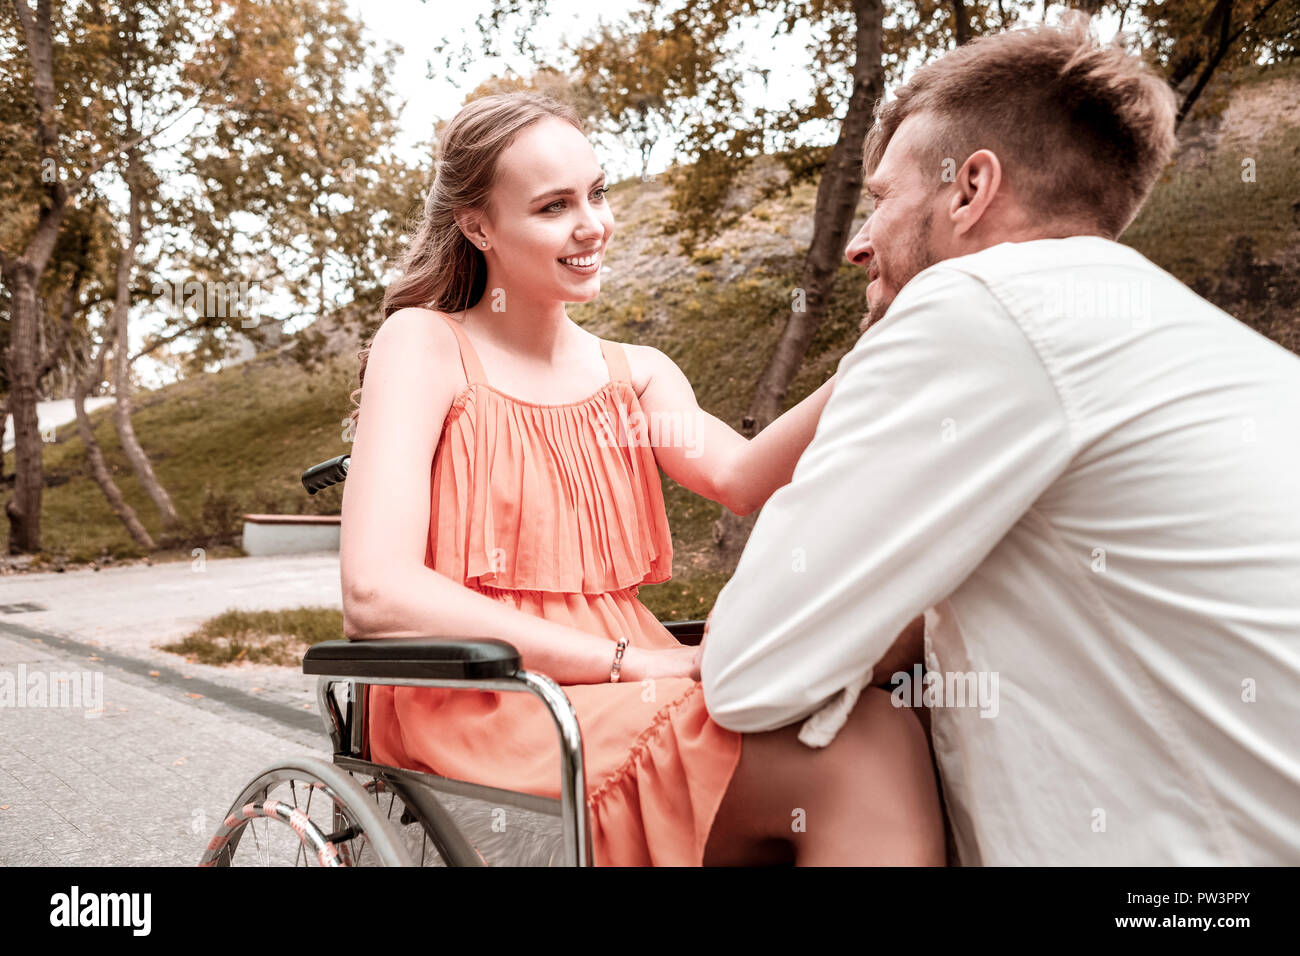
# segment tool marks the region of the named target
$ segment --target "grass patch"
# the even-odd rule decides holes
[[[290,360],[265,356],[212,374],[202,375],[134,397],[133,425],[160,482],[167,489],[182,519],[181,527],[164,534],[158,511],[137,481],[121,447],[107,406],[89,415],[92,427],[116,483],[161,550],[188,554],[196,547],[236,551],[244,512],[338,514],[341,510],[341,486],[308,496],[300,484],[300,472],[311,465],[349,450],[341,423],[349,408],[348,393],[355,383],[356,358],[342,355],[312,371],[306,370]],[[74,422],[58,428],[54,441],[41,445],[46,483],[42,497],[42,552],[52,558],[76,563],[92,561],[107,555],[123,560],[143,557],[91,476]],[[0,545],[7,550],[9,523],[0,521]],[[12,474],[13,452],[7,456],[5,474]]]
[[[181,655],[203,664],[222,666],[244,662],[293,666],[298,666],[306,649],[319,642],[341,638],[343,634],[343,612],[333,608],[300,607],[270,611],[229,610],[209,620],[197,631],[178,641],[160,646],[162,650]]]
[[[729,578],[728,574],[720,572],[701,572],[681,575],[661,584],[649,585],[639,588],[638,597],[660,621],[672,621],[705,619],[712,608],[718,594]]]
[[[1250,235],[1259,256],[1268,257],[1294,243],[1296,232],[1294,184],[1300,180],[1300,128],[1282,128],[1249,148],[1235,147],[1211,155],[1206,163],[1180,163],[1167,171],[1132,226],[1125,233],[1121,240],[1194,289],[1203,278],[1219,273],[1228,257],[1234,236]]]

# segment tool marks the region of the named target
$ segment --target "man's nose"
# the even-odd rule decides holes
[[[845,250],[846,259],[855,265],[865,268],[869,265],[874,253],[871,241],[869,237],[869,219],[850,241]]]

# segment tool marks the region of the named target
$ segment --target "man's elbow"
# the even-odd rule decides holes
[[[710,667],[707,654],[701,665],[701,680],[707,713],[714,722],[728,730],[741,733],[757,733],[776,729],[790,722],[783,714],[781,706],[775,702],[759,700],[752,692],[746,693],[734,674],[718,674],[716,667]]]
[[[723,728],[739,733],[756,733],[772,731],[791,723],[797,718],[786,715],[783,708],[757,705],[728,697],[725,691],[711,695],[706,687],[705,694],[706,709],[713,721]]]

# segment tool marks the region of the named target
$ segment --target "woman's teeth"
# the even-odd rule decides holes
[[[562,258],[558,261],[573,266],[587,266],[594,265],[599,257],[596,253],[592,255],[572,258]]]

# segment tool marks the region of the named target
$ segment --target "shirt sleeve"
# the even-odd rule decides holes
[[[716,602],[701,664],[703,690],[710,715],[723,727],[743,733],[771,730],[808,716],[841,689],[864,678],[911,620],[952,593],[1066,467],[1073,454],[1070,426],[1055,384],[1021,327],[981,280],[941,264],[920,274],[897,296],[885,318],[867,331],[840,362],[835,388],[789,484],[775,492],[760,513],[735,572]]]

